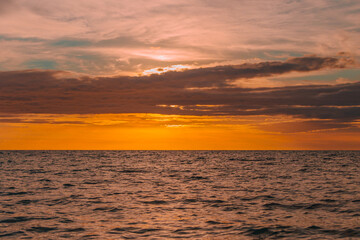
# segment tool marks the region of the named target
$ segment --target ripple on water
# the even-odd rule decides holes
[[[19,216],[17,217],[9,218],[1,220],[0,219],[0,223],[16,223],[30,221],[36,219],[34,218],[23,216]]]
[[[56,227],[43,227],[40,226],[36,227],[32,227],[28,229],[26,229],[26,231],[31,232],[43,233],[46,232],[53,231],[57,229]]]
[[[353,239],[360,238],[359,212],[360,194],[359,184],[360,178],[360,152],[351,151],[195,151],[1,151],[0,186],[0,238],[7,239],[163,239],[302,239]]]

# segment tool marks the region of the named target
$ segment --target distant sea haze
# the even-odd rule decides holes
[[[0,151],[0,239],[282,239],[360,239],[360,151]]]

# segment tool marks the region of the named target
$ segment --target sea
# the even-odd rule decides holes
[[[0,151],[0,239],[109,239],[298,239],[360,239],[360,151]]]

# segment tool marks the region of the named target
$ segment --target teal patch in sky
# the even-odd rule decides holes
[[[237,59],[235,60],[242,59],[247,59],[258,58],[262,60],[263,61],[284,61],[288,59],[288,58],[297,57],[301,57],[308,53],[306,52],[290,52],[278,50],[250,50],[246,51],[229,51],[224,54],[229,58],[227,59]]]
[[[52,41],[51,46],[62,47],[78,47],[87,46],[91,44],[91,42],[84,40],[59,40],[54,42],[53,43]]]
[[[349,29],[349,31],[358,32],[360,32],[360,28],[353,28]]]
[[[304,56],[305,52],[290,52],[278,50],[268,50],[270,51],[265,51],[261,57],[264,59],[269,60],[282,60],[284,61],[288,59],[289,58],[297,57],[301,57]]]
[[[74,56],[79,59],[84,60],[94,61],[94,60],[96,61],[102,59],[102,57],[97,55],[77,55],[79,56]]]
[[[38,38],[27,38],[13,37],[9,37],[2,35],[0,35],[0,40],[11,41],[29,42],[41,42],[45,40]]]
[[[57,63],[55,61],[51,60],[42,60],[38,59],[40,60],[32,60],[25,62],[25,66],[28,68],[33,69],[56,69],[57,65]]]
[[[339,78],[343,78],[348,79],[354,81],[360,81],[360,69],[345,69],[343,70],[339,70],[335,72],[320,74],[322,75],[310,75],[298,77],[288,77],[282,78],[280,77],[272,78],[273,80],[286,81],[325,81],[323,82],[330,81],[334,81]]]

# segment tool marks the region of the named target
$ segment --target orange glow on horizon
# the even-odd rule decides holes
[[[87,115],[45,115],[34,114],[17,116],[7,123],[1,123],[0,149],[7,150],[15,150],[20,149],[29,150],[33,149],[52,150],[164,150],[289,150],[354,149],[359,149],[360,139],[357,135],[345,129],[338,129],[282,133],[277,132],[278,124],[286,122],[295,124],[300,120],[282,116],[273,117],[263,116],[251,117],[247,118],[230,116],[223,117],[166,115],[154,114],[109,114]],[[305,129],[300,125],[298,129]],[[272,131],[272,125],[276,126]],[[267,125],[267,129],[261,130]]]

